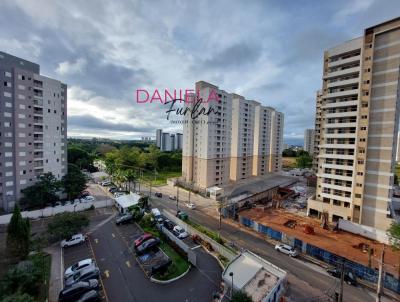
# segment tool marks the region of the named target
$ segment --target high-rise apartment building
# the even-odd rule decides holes
[[[304,139],[303,150],[307,152],[312,156],[314,152],[314,142],[315,130],[313,129],[306,129],[304,132]]]
[[[59,81],[40,75],[40,66],[36,64],[14,56],[0,52],[0,165],[0,205],[8,212],[21,197],[21,190],[34,184],[38,176],[47,172],[52,172],[57,179],[61,179],[67,170],[67,86]]]
[[[323,86],[321,100],[321,104],[317,104],[317,111],[321,112],[317,183],[316,196],[308,201],[308,214],[320,216],[323,212],[327,212],[330,220],[344,219],[383,230],[387,229],[391,222],[391,205],[398,126],[400,45],[400,17],[366,29],[363,36],[329,49],[324,53]]]
[[[159,148],[161,148],[162,136],[162,129],[157,129],[156,132],[156,146]]]
[[[313,143],[314,149],[311,155],[312,155],[313,159],[313,170],[316,174],[318,171],[318,158],[320,147],[319,149],[321,133],[322,110],[322,105],[323,97],[322,99],[323,94],[322,90],[318,90],[316,94],[316,109],[314,137],[314,141]]]
[[[156,146],[160,148],[161,151],[170,151],[181,150],[182,148],[182,134],[180,133],[172,134],[164,132],[162,132],[162,129],[157,129],[156,132]]]
[[[201,81],[196,83],[196,89],[197,97],[206,101],[210,94],[218,95],[219,101],[204,102],[202,106],[207,110],[211,107],[217,109],[218,113],[199,117],[199,120],[192,120],[189,115],[185,116],[183,139],[182,177],[184,181],[193,183],[202,188],[228,184],[231,181],[235,181],[253,176],[258,176],[281,170],[281,157],[283,142],[283,114],[270,107],[265,107],[253,100],[247,100],[242,96],[221,90],[214,85]],[[193,101],[185,105],[191,109],[195,106]],[[193,94],[191,98],[197,98]]]

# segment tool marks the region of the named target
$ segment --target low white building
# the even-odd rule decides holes
[[[128,212],[129,208],[138,204],[140,199],[142,198],[142,196],[136,193],[129,192],[131,193],[126,195],[125,195],[115,198],[115,204],[118,210],[121,214],[124,214]]]
[[[283,270],[269,262],[249,251],[244,251],[228,264],[222,275],[223,281],[231,288],[233,280],[233,289],[236,291],[241,290],[247,293],[252,298],[253,302],[278,302],[284,292],[286,283],[287,273]]]

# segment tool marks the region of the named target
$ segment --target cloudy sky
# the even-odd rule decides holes
[[[42,74],[56,78],[68,84],[68,135],[73,136],[95,136],[126,139],[139,138],[144,135],[154,135],[156,127],[170,131],[179,130],[165,119],[165,109],[155,105],[136,104],[135,89],[180,89],[193,88],[196,81],[203,80],[213,83],[226,91],[239,93],[250,99],[254,99],[285,113],[285,141],[290,142],[299,141],[306,127],[313,127],[315,108],[315,92],[321,85],[323,50],[344,41],[361,35],[364,28],[398,16],[400,5],[398,0],[275,1],[191,0],[162,1],[152,0],[83,0],[79,1],[33,0],[1,0],[0,5],[0,50],[40,64]]]

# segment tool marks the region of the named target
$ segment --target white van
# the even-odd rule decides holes
[[[157,222],[161,223],[163,220],[161,216],[161,213],[158,208],[153,208],[151,211],[152,215],[153,215]]]

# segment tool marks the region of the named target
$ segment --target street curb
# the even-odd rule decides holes
[[[190,265],[189,264],[189,268],[182,274],[181,275],[169,280],[160,280],[153,278],[155,277],[150,277],[150,281],[157,284],[169,284],[182,278],[189,272],[192,266]]]

